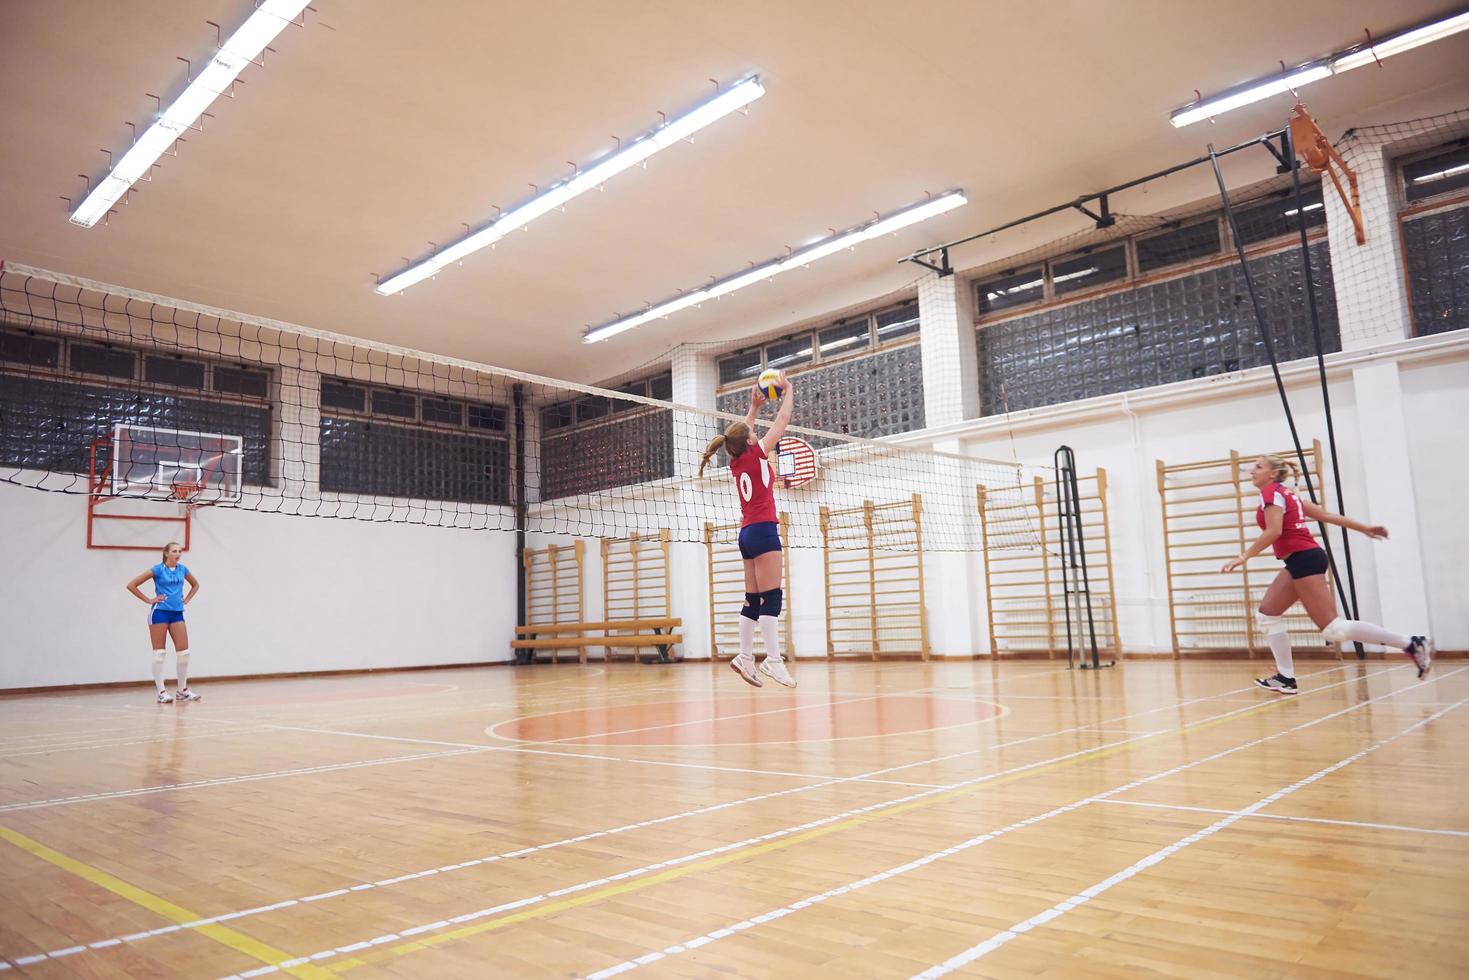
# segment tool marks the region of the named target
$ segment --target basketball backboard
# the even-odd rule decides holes
[[[241,499],[243,468],[243,438],[237,435],[192,432],[120,423],[114,426],[111,489],[115,495],[135,497],[189,499],[192,504],[233,504]]]

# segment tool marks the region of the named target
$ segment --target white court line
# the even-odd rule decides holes
[[[736,767],[719,766],[707,764],[634,759],[589,753],[561,752],[514,746],[451,742],[398,736],[292,726],[273,725],[268,727],[278,730],[433,745],[488,749],[493,751],[615,762],[628,764],[662,766],[710,771],[820,780],[832,780],[830,775]],[[846,781],[879,783],[889,785],[934,788],[939,784],[910,782],[859,777],[849,777]]]
[[[297,769],[248,774],[90,794],[86,794],[20,803],[0,805],[0,813],[36,809],[92,801],[134,797],[211,786],[251,782],[263,780],[360,768],[491,751],[494,747],[486,747],[454,750],[357,761]]]
[[[648,873],[799,833],[863,814],[877,812],[950,790],[976,785],[1006,776],[1153,737],[1141,735],[1113,743],[1086,749],[952,784],[944,788],[912,794],[897,799],[850,810],[748,839],[663,861],[537,895],[508,902],[445,919],[417,926],[371,940],[357,941],[335,948],[323,950],[289,963],[324,960],[363,948],[363,941],[371,944],[430,932],[508,911],[542,903],[548,900],[618,881],[641,876]],[[1112,792],[1119,792],[1267,740],[1279,735],[1259,739],[1211,757],[1120,787]],[[1360,703],[1299,727],[1306,727],[1362,707],[1366,704]],[[250,972],[253,977],[275,972],[288,964],[282,964],[276,967],[262,967]],[[1254,708],[1232,710],[1194,724],[1232,716]],[[651,954],[631,963],[638,965],[660,958],[664,954]],[[1355,678],[1317,689],[1317,693],[1344,684],[1355,683]],[[801,787],[768,796],[786,795],[817,787]],[[534,851],[535,847],[512,853],[516,856]],[[1050,736],[1040,734],[1021,741],[1029,741]],[[1076,808],[1079,803],[1055,812]],[[1391,692],[1381,697],[1389,697],[1401,692]],[[327,895],[342,894],[343,889]],[[624,964],[621,969],[635,968]]]
[[[675,955],[695,949],[831,899],[913,871],[1016,831],[1079,809],[1092,803],[1105,801],[1111,797],[1340,717],[1412,689],[1399,689],[1274,733],[1154,774],[971,838],[951,847],[931,853],[882,872],[812,895],[790,904],[728,925],[710,932],[587,975],[587,980],[602,980]],[[1469,669],[1465,667],[1433,679],[1430,683]]]
[[[707,806],[543,844],[526,846],[505,852],[374,881],[335,888],[323,892],[179,924],[175,924],[89,943],[85,948],[98,949],[134,942],[227,920],[233,920],[298,905],[314,903],[444,873],[518,857],[723,810],[755,802],[788,796],[848,781],[851,777],[813,786],[803,786]],[[456,918],[461,921],[540,902],[667,867],[675,866],[834,822],[861,813],[889,807],[953,787],[943,787],[871,806],[851,809],[807,823],[611,875]],[[981,782],[1055,761],[1045,760],[968,781]],[[412,935],[450,924],[446,921],[402,933]],[[1083,749],[1057,758],[1061,760],[1111,746]],[[339,947],[332,955],[361,947]],[[32,963],[54,954],[37,954]],[[1020,740],[1031,741],[1050,736],[1042,735]],[[257,975],[275,971],[263,968]],[[1112,743],[1119,746],[1135,739]]]
[[[1403,825],[1264,813],[1242,814],[1254,819],[1263,819],[1339,826],[1364,829],[1396,831],[1457,837],[1469,837],[1469,831],[1418,827]],[[1227,815],[1242,812],[1223,809],[1127,800],[1107,799],[1096,802],[1117,805]]]
[[[1052,921],[1170,857],[1185,848],[1220,831],[1295,792],[1347,766],[1444,716],[1469,701],[1465,698],[1426,717],[1394,735],[1377,741],[1360,751],[1290,785],[1240,810],[1229,812],[1227,816],[1205,828],[1160,849],[1124,869],[1038,914],[1015,924],[985,942],[978,944],[915,976],[915,980],[933,980],[974,962],[1037,927]],[[1444,676],[1451,676],[1467,668],[1461,668]]]
[[[599,738],[652,731],[658,731],[692,725],[712,724],[717,722],[819,708],[829,709],[835,706],[880,700],[887,697],[909,696],[937,692],[933,687],[918,688],[856,696],[840,700],[817,701],[730,715],[716,715],[704,718],[619,730],[590,733],[556,739],[539,740],[511,739],[488,732],[492,737],[532,745],[548,745],[579,742],[584,739]],[[500,722],[491,727],[497,727],[507,722]],[[532,715],[521,718],[537,717]],[[518,718],[507,721],[522,720]]]
[[[187,928],[195,928],[215,922],[242,918],[296,905],[320,901],[371,889],[491,862],[508,857],[516,857],[663,824],[761,801],[808,792],[848,782],[863,781],[867,778],[918,766],[929,765],[1007,748],[1068,734],[1086,733],[1087,725],[1024,737],[1011,741],[889,767],[850,777],[836,777],[827,782],[787,789],[716,804],[552,842],[530,846],[502,854],[423,870],[370,883],[347,886],[301,898],[284,900],[250,909],[227,913],[181,925],[173,924],[152,930],[105,939],[87,944],[87,949],[99,949],[135,942]],[[800,827],[673,860],[654,867],[682,863],[754,842],[816,826],[870,809],[860,808]],[[1109,720],[1124,721],[1131,718],[1223,698],[1248,688],[1233,690],[1149,709]],[[956,787],[990,779],[1109,747],[1105,745],[1074,752],[1053,760],[1022,766],[951,786]],[[637,874],[649,868],[627,872],[557,891],[555,895],[565,894]],[[1349,680],[1303,692],[1302,697],[1354,682]],[[919,793],[880,805],[887,806],[932,794]],[[553,896],[547,895],[512,903],[512,907],[540,901]],[[1152,736],[1139,735],[1111,745],[1120,745]],[[524,750],[537,754],[560,755],[570,754],[537,750]],[[1213,717],[1222,718],[1248,709],[1236,709]],[[456,752],[429,753],[426,757],[460,754]],[[498,906],[493,910],[485,910],[483,914],[504,910],[507,906]],[[1336,667],[1316,673],[1332,673]],[[38,954],[36,962],[50,954]],[[431,928],[439,928],[448,923],[438,923]],[[430,931],[427,926],[417,932]],[[453,746],[459,743],[439,743]]]
[[[202,787],[289,777],[444,756],[491,751],[503,748],[498,746],[474,746],[455,751],[332,764],[316,767],[232,776],[93,794],[86,794],[35,801],[0,805],[0,813],[107,799],[125,798]],[[988,747],[892,767],[855,777],[834,777],[834,782],[843,782],[950,760],[985,751]],[[1111,720],[1119,721],[1167,710],[1172,710],[1250,689],[1242,688],[1213,696],[1208,696],[1146,710]],[[1086,725],[1042,735],[1038,738],[1081,731]],[[1303,696],[1351,682],[1356,679],[1350,680],[1305,692]],[[1343,668],[1332,668],[1317,673],[1330,673]],[[565,753],[587,757],[579,753]]]
[[[86,743],[60,745],[43,749],[31,749],[27,751],[0,753],[0,759],[12,759],[74,751],[108,748],[121,748],[159,743],[211,738],[230,737],[245,734],[261,734],[257,732],[243,732],[236,730],[229,730],[187,735],[158,735],[129,739],[118,739]]]

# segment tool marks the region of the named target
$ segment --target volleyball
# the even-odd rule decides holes
[[[757,381],[757,387],[765,398],[769,401],[776,401],[782,393],[784,388],[784,381],[780,372],[774,369],[767,369],[760,374]]]

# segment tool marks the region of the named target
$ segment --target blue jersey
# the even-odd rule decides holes
[[[168,611],[180,612],[184,611],[183,594],[183,587],[189,571],[182,563],[171,569],[164,563],[158,563],[150,569],[153,579],[156,595],[163,596],[165,601],[156,605],[154,608]]]

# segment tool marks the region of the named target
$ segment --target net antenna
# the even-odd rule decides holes
[[[1290,136],[1296,152],[1313,175],[1325,175],[1330,178],[1353,223],[1357,245],[1363,245],[1366,241],[1365,230],[1356,174],[1331,144],[1303,103],[1297,103],[1293,108],[1289,121]],[[1347,190],[1341,185],[1344,176],[1347,183]]]

